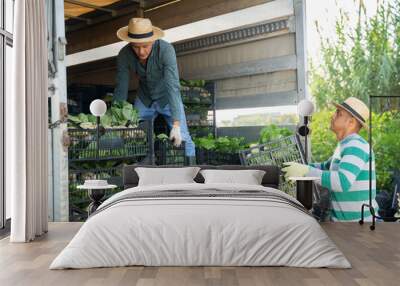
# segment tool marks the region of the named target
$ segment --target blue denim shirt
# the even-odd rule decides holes
[[[139,84],[138,97],[146,107],[150,107],[153,102],[157,101],[162,108],[169,104],[173,120],[180,120],[181,112],[180,105],[182,102],[180,91],[180,86],[178,69],[175,51],[171,44],[162,40],[158,40],[154,42],[151,53],[148,58],[146,68],[142,65],[129,44],[122,48],[117,57],[117,69],[116,84],[113,100],[127,100],[130,77],[136,74],[139,79]]]

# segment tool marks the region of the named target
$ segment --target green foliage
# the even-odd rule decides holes
[[[393,189],[391,185],[392,173],[394,169],[400,170],[400,113],[392,112],[385,112],[376,116],[375,113],[372,118],[372,123],[374,127],[373,138],[373,145],[372,145],[376,160],[377,180],[378,189],[385,189],[389,191]]]
[[[115,157],[146,156],[146,133],[140,129],[136,129],[133,134],[129,129],[119,130],[112,130],[102,131],[99,140],[100,144],[98,155],[101,158]],[[105,115],[99,118],[102,126],[108,129],[113,128],[137,128],[138,118],[138,113],[129,102],[115,102],[107,111]],[[93,159],[97,157],[97,143],[95,130],[89,131],[83,130],[78,132],[70,131],[70,135],[74,138],[69,148],[69,157],[75,159]],[[84,129],[96,129],[96,117],[90,114],[84,114],[82,113],[76,116],[69,115],[68,127],[78,127]]]
[[[117,127],[115,128],[132,127],[130,128],[137,127],[138,119],[138,111],[134,108],[132,104],[126,101],[118,101],[113,103],[111,107],[107,109],[107,113],[100,118],[100,122],[103,127],[108,128]],[[69,115],[69,126],[78,126],[84,129],[91,129],[96,128],[96,117],[91,114],[80,113],[78,116]]]
[[[274,140],[293,135],[293,131],[287,128],[283,127],[279,127],[273,124],[272,124],[263,128],[260,132],[260,134],[259,143],[263,144]]]
[[[68,120],[69,118],[69,125],[72,125],[79,126],[82,128],[86,129],[95,128],[96,118],[96,117],[90,114],[89,115],[81,113],[82,114],[76,115],[78,116],[69,115]]]
[[[195,144],[197,148],[200,148],[208,150],[212,150],[223,153],[236,153],[241,150],[247,147],[245,143],[245,137],[229,137],[225,136],[216,138],[215,139],[211,133],[206,137],[198,137],[193,139]]]
[[[180,80],[180,84],[181,86],[192,87],[204,87],[206,82],[204,81],[206,80],[186,80],[182,79]]]
[[[216,147],[215,142],[214,136],[211,134],[210,134],[206,137],[197,137],[193,138],[196,148],[200,148],[208,150],[215,150]]]
[[[224,153],[235,153],[244,148],[245,144],[244,142],[246,138],[242,137],[232,137],[222,136],[224,137],[219,137],[216,139],[215,146],[216,151],[218,151]]]
[[[336,145],[336,141],[333,133],[329,131],[330,114],[325,109],[330,101],[342,101],[350,96],[357,97],[368,103],[370,96],[387,96],[400,94],[400,0],[381,2],[376,15],[368,19],[365,15],[365,9],[361,1],[358,23],[354,29],[349,28],[349,22],[348,15],[342,13],[336,24],[336,30],[337,40],[322,39],[322,62],[320,66],[311,65],[311,90],[320,111],[313,116],[311,125],[312,129],[311,139],[313,157],[314,161],[323,161],[329,158],[333,152]],[[374,113],[372,117],[373,135],[373,148],[376,160],[377,182],[378,190],[391,190],[391,176],[393,169],[400,169],[400,160],[399,156],[400,144],[400,124],[399,113],[389,111],[378,104],[372,106],[374,111],[381,109],[386,111]],[[362,129],[361,136],[367,139],[367,131]]]
[[[163,133],[162,133],[158,135],[157,134],[157,139],[163,141],[163,142],[168,140],[169,138],[169,136]]]
[[[371,95],[378,95],[382,96],[399,94],[400,90],[400,1],[396,0],[394,5],[381,4],[376,15],[372,18],[366,19],[362,4],[358,23],[355,28],[349,29],[348,15],[342,13],[336,24],[337,41],[322,39],[322,64],[317,67],[311,64],[311,90],[318,107],[322,108],[331,101],[342,101],[350,96],[358,97],[366,103]]]
[[[334,134],[330,129],[330,122],[333,111],[320,111],[313,114],[310,126],[311,128],[311,139],[312,153],[313,161],[318,162],[322,162],[328,159],[332,156],[334,150],[337,144],[336,138]]]

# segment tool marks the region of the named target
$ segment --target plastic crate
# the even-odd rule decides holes
[[[245,150],[240,150],[240,156],[241,164],[246,166],[259,165],[275,165],[281,168],[283,167],[283,163],[295,161],[295,162],[304,163],[304,155],[299,137],[296,135],[286,137],[281,139],[272,141],[268,143],[255,146]],[[282,173],[280,176],[280,184],[279,189],[295,197],[295,183],[285,181]]]
[[[85,169],[69,169],[69,194],[70,216],[70,221],[81,221],[87,219],[87,213],[86,209],[90,203],[90,200],[87,194],[87,190],[81,189],[77,189],[77,186],[83,184],[85,180],[90,179],[100,179],[107,180],[109,184],[113,184],[119,186],[114,189],[106,190],[105,198],[109,197],[115,193],[123,190],[122,165],[117,167],[107,168]]]
[[[137,161],[139,161],[149,154],[150,148],[149,149],[150,141],[148,134],[151,124],[145,122],[140,127],[132,128],[118,128],[100,129],[99,144],[97,149],[97,129],[68,129],[70,139],[69,154],[69,160],[73,161],[108,160],[129,158],[130,159],[137,158]]]
[[[198,165],[239,165],[241,162],[239,155],[239,153],[231,153],[219,152],[212,150],[208,150],[200,148],[196,148],[196,161]]]
[[[186,165],[185,145],[183,141],[180,147],[175,147],[169,140],[157,139],[155,141],[155,157],[156,165],[165,165],[178,166],[182,166]]]
[[[212,103],[212,96],[210,92],[207,89],[199,87],[190,87],[182,86],[181,89],[181,93],[182,99],[184,104],[200,104],[211,105]]]

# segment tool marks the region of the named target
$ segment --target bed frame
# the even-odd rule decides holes
[[[280,169],[276,166],[269,165],[255,166],[229,165],[214,166],[208,165],[196,165],[202,169],[208,169],[231,170],[243,170],[254,169],[266,171],[262,181],[262,185],[266,187],[278,188],[279,183],[279,179]],[[126,165],[123,170],[123,181],[124,189],[135,187],[138,185],[139,178],[135,170],[136,167],[164,168],[183,168],[180,166],[165,166],[143,165]],[[198,173],[194,180],[198,183],[204,183],[204,179],[202,175]]]

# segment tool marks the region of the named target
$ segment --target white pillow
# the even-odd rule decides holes
[[[205,180],[205,184],[214,183],[231,183],[242,184],[257,185],[261,185],[264,176],[266,172],[261,170],[203,170],[199,172],[201,173]]]
[[[170,184],[174,184],[195,183],[194,179],[201,168],[197,167],[193,167],[171,168],[148,168],[138,167],[134,169],[138,175],[139,179],[138,186],[159,185]]]

